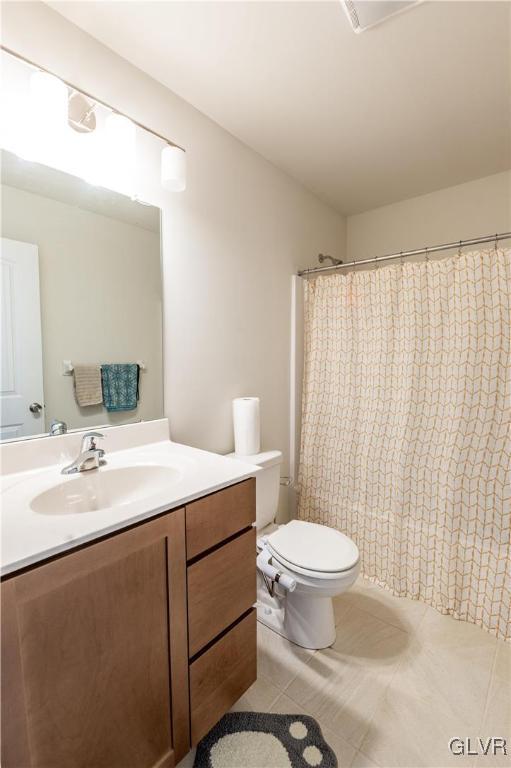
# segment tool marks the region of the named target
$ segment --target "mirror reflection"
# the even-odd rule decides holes
[[[125,423],[162,417],[163,411],[162,362],[162,289],[160,247],[160,210],[49,167],[25,161],[2,150],[1,306],[0,439],[5,440],[81,427]]]

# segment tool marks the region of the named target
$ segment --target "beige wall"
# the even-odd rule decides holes
[[[169,417],[173,439],[218,452],[232,450],[231,398],[242,395],[260,395],[262,406],[262,443],[265,448],[283,448],[285,459],[284,474],[288,472],[291,276],[297,268],[312,264],[321,250],[342,258],[345,245],[345,219],[187,103],[94,40],[41,3],[5,3],[3,10],[3,44],[48,68],[187,148],[189,186],[184,194],[166,194],[159,185],[157,168],[144,194],[147,200],[163,209],[165,412]]]
[[[43,353],[43,367],[46,425],[54,418],[62,419],[71,427],[126,423],[131,421],[160,418],[163,410],[160,240],[159,233],[16,188],[2,185],[2,236],[36,244],[39,250],[39,260]],[[140,399],[138,409],[129,412],[107,413],[102,406],[79,408],[74,398],[72,377],[62,375],[62,362],[65,358],[77,362],[125,362],[143,360],[147,367],[140,377]]]
[[[511,170],[466,183],[348,217],[347,222],[347,258],[357,260],[399,251],[464,239],[511,230]]]

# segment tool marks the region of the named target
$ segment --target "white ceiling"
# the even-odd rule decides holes
[[[357,212],[510,168],[511,114],[511,68],[510,64],[511,2],[425,2],[359,35],[353,33],[340,2],[129,2],[56,0],[48,5],[178,94],[344,214]]]

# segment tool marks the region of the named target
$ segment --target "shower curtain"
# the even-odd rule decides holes
[[[305,281],[305,356],[298,517],[335,527],[352,538],[359,546],[363,575],[397,595],[423,600],[441,612],[474,623],[502,638],[511,637],[510,618],[510,393],[511,249],[490,249],[439,260],[382,267],[375,270],[328,275]]]

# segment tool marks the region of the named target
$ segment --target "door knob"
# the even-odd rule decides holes
[[[29,409],[31,413],[35,414],[39,414],[42,410],[42,406],[40,403],[34,402],[30,404]]]

